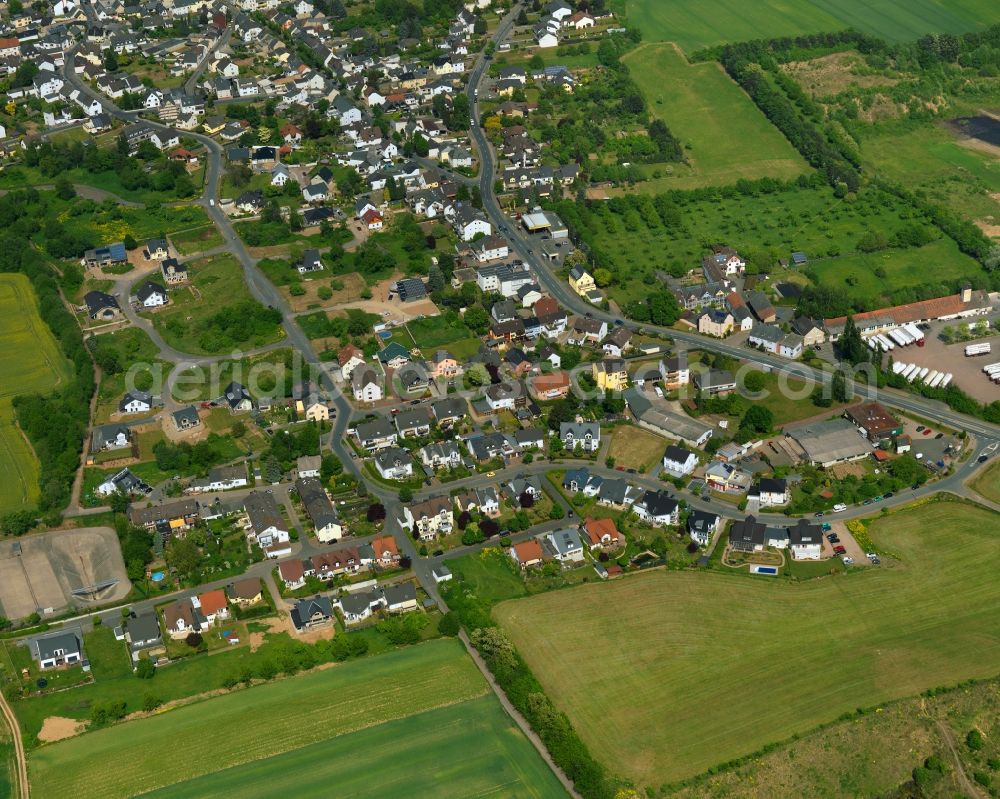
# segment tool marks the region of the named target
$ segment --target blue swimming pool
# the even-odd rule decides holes
[[[153,582],[159,582],[163,580],[166,574],[162,571],[157,571],[152,573],[150,577]]]
[[[778,575],[778,568],[773,566],[758,565],[751,566],[751,573],[773,576]]]
[[[392,332],[387,330],[379,332],[378,336],[384,340],[392,339]]]

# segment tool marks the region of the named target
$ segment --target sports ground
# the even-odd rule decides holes
[[[503,713],[474,664],[456,640],[441,640],[253,687],[89,733],[35,750],[28,758],[33,795],[39,799],[73,794],[80,799],[134,795],[162,789],[161,796],[277,796],[292,789],[295,796],[329,796],[333,784],[338,796],[395,796],[400,784],[428,787],[425,795],[559,797],[563,791],[537,753]],[[455,794],[435,793],[445,778]],[[490,739],[495,730],[500,739],[494,747]],[[157,677],[147,688],[155,695]]]
[[[612,770],[644,786],[658,786],[684,778],[833,720],[845,712],[971,678],[993,676],[1000,668],[1000,583],[996,579],[1000,515],[976,506],[943,500],[895,513],[871,523],[871,539],[886,554],[882,567],[796,583],[705,571],[658,572],[505,602],[494,612],[558,708],[566,712],[592,753]],[[581,609],[586,609],[587,624],[580,623]]]
[[[27,277],[17,274],[2,274],[0,278],[0,513],[32,506],[39,497],[39,464],[32,450],[16,424],[12,402],[16,395],[50,390],[69,375],[68,365],[50,331],[40,317],[36,298]]]

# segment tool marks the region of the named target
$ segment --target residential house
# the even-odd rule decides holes
[[[147,412],[152,408],[152,397],[149,392],[134,390],[126,393],[119,403],[119,413],[124,414],[131,414]]]
[[[344,380],[350,379],[353,371],[358,367],[365,363],[364,354],[359,348],[352,344],[348,344],[338,351],[338,363],[340,367],[342,376]]]
[[[248,538],[262,548],[266,557],[275,558],[291,552],[289,526],[282,516],[273,494],[263,491],[252,491],[245,499],[246,522],[245,526],[248,530]]]
[[[248,486],[247,466],[244,462],[232,465],[214,467],[209,470],[207,477],[194,479],[189,484],[186,490],[191,493],[208,493],[225,491]]]
[[[439,428],[443,429],[447,429],[463,419],[467,414],[467,405],[464,399],[457,397],[451,397],[436,401],[431,404],[431,411]]]
[[[383,417],[372,421],[358,424],[356,428],[356,435],[362,447],[370,452],[374,452],[395,445],[398,439],[398,435],[393,425]]]
[[[542,547],[538,539],[533,538],[515,544],[508,550],[511,558],[523,569],[541,566],[544,561],[544,557]]]
[[[391,568],[399,565],[400,560],[400,556],[394,536],[389,535],[385,535],[374,538],[371,543],[372,548],[374,552],[376,565],[382,568]]]
[[[606,518],[598,519],[587,517],[582,526],[584,540],[589,546],[591,550],[600,549],[616,550],[625,544],[624,536],[617,528],[613,519]]]
[[[301,587],[305,584],[305,572],[303,561],[298,559],[280,561],[278,565],[279,576],[287,589],[292,590]]]
[[[32,655],[39,665],[40,669],[45,670],[66,665],[79,664],[83,659],[83,650],[80,636],[75,632],[65,631],[32,639],[31,643]]]
[[[699,333],[716,337],[723,338],[731,333],[734,327],[734,319],[731,313],[715,308],[711,308],[704,311],[698,318],[698,324],[697,328]]]
[[[454,525],[452,501],[447,497],[433,497],[421,502],[413,503],[403,508],[404,518],[399,520],[400,524],[415,531],[420,539],[426,541],[434,539],[437,535],[446,535],[452,531]]]
[[[375,402],[381,400],[384,395],[377,373],[367,364],[362,363],[352,370],[350,377],[354,398],[357,402]]]
[[[687,526],[689,536],[693,542],[703,547],[708,546],[714,535],[720,530],[722,523],[721,517],[711,512],[695,509],[688,515]]]
[[[310,599],[300,599],[294,606],[290,614],[292,622],[297,632],[303,632],[307,630],[330,624],[333,618],[333,610],[329,597],[318,595]]]
[[[242,609],[255,605],[263,600],[263,587],[260,578],[256,577],[248,577],[233,582],[227,588],[228,599]]]
[[[396,415],[394,421],[400,438],[423,437],[430,433],[431,420],[427,407],[422,406],[401,411]]]
[[[773,478],[760,478],[758,488],[761,506],[777,506],[786,504],[790,500],[791,496],[785,479]]]
[[[167,293],[165,288],[152,281],[147,281],[136,291],[136,300],[145,309],[160,307],[167,303]]]
[[[567,450],[581,449],[587,452],[596,452],[600,446],[600,425],[596,422],[587,422],[580,419],[574,422],[564,422],[560,424],[560,438]]]
[[[646,491],[640,499],[632,505],[633,509],[639,518],[654,525],[675,525],[679,523],[679,503],[662,489],[655,491]]]
[[[697,455],[684,447],[669,444],[666,448],[662,459],[663,469],[672,476],[677,477],[682,477],[691,474],[697,465],[698,461]]]
[[[451,469],[459,467],[462,462],[461,454],[457,445],[451,441],[429,443],[418,451],[422,464],[426,467],[432,469]]]
[[[335,508],[329,498],[321,482],[315,477],[300,477],[295,483],[295,489],[308,517],[313,525],[317,539],[323,543],[340,540],[343,534],[343,527]]]
[[[114,296],[100,291],[90,291],[85,295],[84,300],[89,318],[102,321],[109,321],[115,319],[121,314],[121,310],[117,300]]]
[[[199,594],[192,602],[193,605],[196,601],[207,623],[211,625],[217,622],[229,618],[228,600],[225,592],[222,588],[212,590]]]
[[[694,382],[696,389],[710,395],[724,395],[730,393],[736,389],[736,381],[732,373],[727,370],[721,370],[711,369],[706,372],[699,372],[695,374]]]
[[[208,624],[201,612],[200,606],[195,606],[191,599],[182,599],[168,605],[163,609],[164,626],[171,638],[176,639],[185,638],[193,632],[201,632]]]
[[[580,296],[587,296],[588,293],[596,290],[596,283],[592,275],[588,272],[584,266],[577,264],[572,267],[569,274],[568,281],[571,288]]]
[[[110,424],[93,428],[91,436],[91,452],[95,453],[104,450],[112,450],[128,448],[132,445],[133,434],[128,426],[120,424]]]
[[[197,410],[194,406],[187,406],[176,411],[172,412],[171,416],[175,429],[180,432],[195,428],[201,424],[201,420]]]
[[[383,479],[404,480],[413,476],[413,459],[409,452],[394,446],[377,451],[374,457],[375,468]]]
[[[789,547],[795,560],[819,560],[821,556],[823,535],[821,526],[817,524],[811,524],[805,519],[799,519],[796,524],[788,528]]]
[[[607,359],[593,363],[592,368],[593,377],[599,390],[607,392],[621,392],[628,388],[628,375],[626,361],[617,359]]]
[[[418,610],[416,587],[412,580],[402,583],[394,584],[385,586],[382,591],[386,609],[389,613],[403,613]]]
[[[254,401],[247,388],[238,382],[233,381],[225,388],[223,396],[225,402],[232,413],[252,410],[254,406]]]
[[[573,528],[566,528],[546,534],[541,537],[541,542],[543,553],[550,558],[564,563],[579,562],[583,561],[584,557],[583,545],[580,536],[579,531]]]
[[[398,369],[410,361],[411,357],[409,350],[397,342],[394,341],[377,353],[379,361],[387,368],[392,369]]]
[[[445,379],[451,379],[457,376],[460,371],[459,363],[455,357],[445,350],[438,350],[433,357],[431,364],[431,377],[436,380]]]

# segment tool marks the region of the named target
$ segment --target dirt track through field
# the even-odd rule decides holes
[[[15,756],[17,776],[17,796],[21,799],[29,799],[29,785],[25,753],[19,725],[5,697],[0,691],[0,708],[7,724],[10,728],[15,751]]]

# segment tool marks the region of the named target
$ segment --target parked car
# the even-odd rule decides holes
[[[926,429],[924,425],[920,425],[916,427],[916,432],[920,433],[924,431]]]
[[[944,433],[943,432],[939,432],[935,437],[935,439],[941,439],[944,435]]]
[[[825,515],[824,512],[821,511],[814,514],[815,519],[816,518],[821,518]]]
[[[828,541],[832,544],[837,544],[840,540],[838,535],[834,533],[829,533],[826,537]]]
[[[865,499],[862,504],[865,506],[871,505],[873,502],[873,500],[869,498],[870,499]]]
[[[841,558],[845,566],[853,565],[854,561],[851,557],[845,555]]]
[[[833,512],[841,512],[847,509],[846,504],[838,503],[833,508]]]
[[[828,523],[824,523],[820,526],[824,532],[827,532],[831,530],[831,525]]]
[[[933,431],[929,428],[928,428],[923,431],[923,435],[926,436],[930,435]]]
[[[834,546],[834,551],[838,556],[842,556],[846,554],[846,549],[842,545]]]
[[[987,461],[989,456],[984,454],[978,457],[977,462],[981,464],[986,462]]]
[[[884,499],[889,499],[893,497],[894,496],[894,492],[888,492],[884,495]]]

